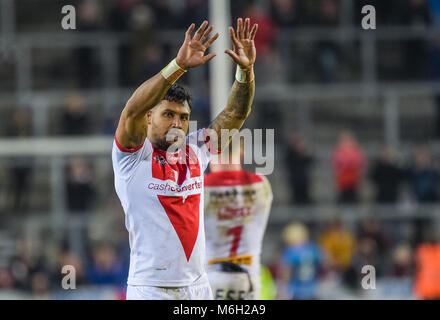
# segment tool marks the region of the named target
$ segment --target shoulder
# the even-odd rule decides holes
[[[222,186],[227,186],[250,185],[263,182],[263,177],[243,170],[233,171],[216,172],[205,175],[205,186],[217,187]]]

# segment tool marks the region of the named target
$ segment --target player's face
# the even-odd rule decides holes
[[[159,104],[147,113],[148,121],[148,136],[150,140],[154,145],[163,150],[167,150],[172,145],[178,147],[184,143],[186,135],[188,131],[190,114],[190,109],[186,101],[184,103],[172,102],[164,100]]]

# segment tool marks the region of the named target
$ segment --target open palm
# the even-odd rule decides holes
[[[213,26],[209,26],[207,29],[208,21],[204,21],[191,39],[191,35],[195,27],[194,23],[187,29],[185,40],[178,53],[176,60],[177,64],[181,67],[185,69],[196,67],[203,64],[207,62],[216,56],[216,53],[211,53],[205,56],[206,51],[218,37],[218,32],[212,37],[210,39],[206,40],[213,29]]]
[[[241,68],[247,68],[251,66],[255,63],[256,57],[256,50],[254,42],[255,36],[258,29],[258,25],[256,24],[253,25],[252,29],[250,29],[250,18],[245,18],[244,26],[242,18],[237,18],[237,30],[236,34],[232,27],[229,27],[229,31],[231,40],[233,45],[233,50],[226,50],[225,53],[229,55]]]

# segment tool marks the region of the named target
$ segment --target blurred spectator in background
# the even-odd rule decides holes
[[[62,116],[61,126],[62,134],[67,135],[83,135],[90,134],[90,122],[89,117],[87,113],[85,102],[83,98],[80,94],[75,92],[68,95],[66,99],[66,104]]]
[[[89,210],[93,207],[96,192],[93,183],[93,176],[92,171],[88,163],[82,158],[77,157],[72,159],[69,165],[66,183],[67,183],[66,189],[67,195],[67,206],[69,211],[73,213],[83,213]]]
[[[133,10],[134,6],[138,3],[138,0],[114,0],[109,12],[108,19],[110,30],[122,32],[126,31],[130,31],[132,19]]]
[[[340,62],[340,55],[338,43],[331,39],[329,40],[320,40],[317,44],[318,64],[320,69],[321,81],[327,83],[335,81],[337,76]],[[339,8],[338,3],[334,0],[320,0],[320,10],[317,24],[322,27],[336,27],[339,23]]]
[[[340,272],[344,272],[350,265],[355,249],[355,239],[351,233],[343,228],[340,219],[335,219],[329,223],[325,231],[319,236],[319,243],[322,249],[326,252],[329,259],[329,267],[333,270]]]
[[[8,180],[7,194],[9,205],[9,210],[13,213],[22,213],[27,212],[29,205],[29,194],[33,170],[33,166],[32,159],[24,157],[11,158],[11,166],[8,173]],[[23,138],[32,136],[32,119],[30,110],[22,108],[18,108],[13,111],[12,117],[12,121],[8,122],[6,130],[6,137]]]
[[[99,61],[97,57],[97,50],[89,46],[85,46],[83,47],[78,47],[73,50],[73,56],[76,61],[76,67],[78,82],[80,88],[90,88],[98,85],[99,77],[96,76],[99,74]],[[94,1],[88,0],[84,0],[79,4],[78,11],[78,15],[77,30],[80,32],[96,32],[100,30],[101,26],[101,15],[100,6]]]
[[[374,218],[370,218],[368,219],[362,220],[357,231],[357,239],[360,241],[366,239],[373,242],[376,249],[375,254],[380,258],[386,253],[389,248],[390,241],[382,229],[380,224],[378,220]]]
[[[304,225],[299,223],[295,223],[288,226],[283,232],[283,237],[287,247],[283,252],[282,263],[282,278],[287,285],[284,294],[288,299],[317,299],[320,269],[323,261],[323,254],[319,246],[309,240],[308,228]]]
[[[165,53],[162,46],[152,44],[147,46],[144,50],[140,66],[141,67],[137,70],[135,78],[137,83],[142,83],[147,79],[153,76],[162,70],[163,67],[167,65]]]
[[[297,8],[301,3],[297,0],[271,0],[270,7],[271,11],[271,17],[278,27],[285,28],[289,28],[296,27],[300,22],[301,16],[300,12],[303,12],[301,8]]]
[[[209,1],[203,0],[186,0],[186,7],[184,21],[188,23],[194,23],[199,26],[203,21],[209,17],[208,6]],[[180,27],[186,28],[190,25],[185,25],[185,23],[179,23]],[[174,19],[175,22],[179,21],[178,19]],[[176,23],[174,26],[175,27],[179,26]]]
[[[108,18],[109,29],[114,32],[121,33],[132,31],[133,23],[133,12],[138,0],[116,0],[110,10]],[[118,47],[118,80],[120,86],[129,86],[131,82],[130,64],[132,55],[132,49],[130,45],[126,43],[120,43]]]
[[[243,14],[244,17],[248,17],[251,19],[251,23],[254,23],[259,25],[257,34],[254,41],[259,57],[264,57],[273,45],[274,40],[276,33],[276,27],[274,22],[268,14],[255,2],[253,2],[246,8]]]
[[[400,278],[403,277],[413,277],[415,270],[413,259],[412,257],[413,253],[411,248],[409,244],[406,243],[399,245],[393,250],[392,255],[392,276]]]
[[[414,151],[414,163],[409,169],[409,179],[411,188],[416,199],[420,203],[426,203],[438,201],[438,196],[439,174],[438,169],[434,166],[430,152],[425,146],[418,146]]]
[[[417,38],[413,39],[405,40],[405,46],[406,62],[405,67],[408,72],[408,78],[414,80],[427,79],[428,69],[428,41],[422,38]],[[408,4],[403,9],[401,15],[401,23],[411,27],[416,30],[423,30],[432,25],[432,19],[427,0],[408,0]],[[417,64],[413,62],[417,60]]]
[[[9,268],[5,267],[0,267],[0,290],[9,290],[13,289],[15,284],[14,279],[11,272]]]
[[[68,266],[72,266],[75,271],[75,284],[76,288],[81,285],[85,284],[86,279],[85,278],[85,272],[83,263],[81,259],[80,259],[74,254],[68,250],[63,250],[57,257],[57,266],[53,273],[53,277],[55,280],[55,282],[61,284],[63,279],[68,273],[62,273],[63,267]]]
[[[16,288],[30,292],[37,288],[32,287],[37,284],[33,282],[33,275],[43,273],[47,275],[49,274],[49,269],[43,256],[42,255],[41,246],[42,244],[34,239],[22,238],[17,241],[17,254],[13,257],[9,266],[15,287]]]
[[[400,188],[405,178],[405,170],[398,165],[396,158],[394,149],[390,146],[385,146],[381,152],[379,158],[374,161],[370,173],[370,177],[375,187],[376,195],[376,202],[383,204],[390,203],[397,203]]]
[[[105,243],[101,243],[96,246],[93,251],[93,261],[92,265],[88,268],[87,273],[87,278],[91,284],[102,285],[107,285],[121,287],[125,286],[126,278],[127,275],[125,274],[124,269],[122,265],[119,261],[114,248],[109,244]]]
[[[416,250],[415,257],[417,270],[414,289],[414,292],[419,299],[440,299],[440,243],[424,243],[417,247]]]
[[[340,134],[338,142],[333,151],[332,160],[335,182],[338,193],[338,203],[355,203],[359,201],[358,194],[358,189],[360,185],[363,174],[365,163],[364,153],[358,144],[351,132],[345,131]]]
[[[311,203],[310,191],[311,171],[311,167],[313,162],[313,158],[306,142],[302,136],[295,132],[292,132],[287,142],[286,159],[286,165],[289,175],[289,180],[293,193],[292,203],[299,205],[306,205]]]

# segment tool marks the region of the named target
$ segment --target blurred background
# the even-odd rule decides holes
[[[249,17],[258,24],[256,76],[257,86],[253,110],[245,125],[249,128],[275,128],[275,171],[268,177],[272,184],[274,200],[263,247],[262,260],[274,285],[268,297],[280,299],[292,298],[284,294],[287,280],[296,290],[295,298],[342,299],[440,299],[440,209],[439,205],[440,107],[440,0],[241,0],[230,2],[231,23],[238,17]],[[136,87],[159,71],[176,55],[188,26],[209,18],[209,2],[205,0],[0,0],[0,299],[123,299],[129,263],[128,235],[125,229],[123,212],[114,189],[110,153],[113,136],[122,107]],[[191,89],[194,101],[192,120],[197,120],[200,128],[210,123],[210,70],[206,65],[188,72],[180,81]],[[77,290],[61,290],[61,267],[72,264],[76,269]],[[75,5],[77,17],[77,30],[63,30],[61,8],[65,5]],[[363,30],[361,8],[367,4],[376,6],[377,30]],[[376,268],[376,290],[366,290],[361,287],[363,266],[368,264]],[[297,252],[298,259],[286,259],[286,250],[305,250],[305,243],[319,253],[315,260]],[[287,279],[283,275],[283,262],[296,270]]]

